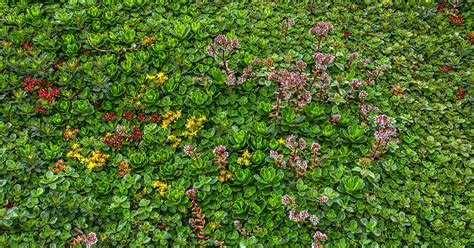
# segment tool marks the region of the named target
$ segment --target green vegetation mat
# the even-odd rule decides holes
[[[174,1],[128,0],[3,1],[0,6],[0,247],[9,247],[310,247],[473,247],[473,126],[474,2],[470,1],[417,4],[372,3],[368,4],[333,4],[288,2],[221,3]]]

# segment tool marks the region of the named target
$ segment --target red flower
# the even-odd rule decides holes
[[[60,60],[58,60],[54,65],[53,63],[53,68],[56,70],[58,70],[63,66],[64,62]]]
[[[13,208],[15,206],[11,203],[7,203],[9,204],[6,204],[3,208],[8,210],[9,209]]]
[[[60,90],[60,89],[56,87],[52,87],[52,91],[51,89],[50,91],[51,87],[44,87],[46,88],[41,88],[38,92],[38,96],[41,100],[41,98],[47,99],[49,102],[53,102],[55,99],[58,94],[59,96]]]
[[[142,112],[143,113],[138,114],[137,117],[137,118],[140,123],[144,123],[145,121],[146,114]]]
[[[450,20],[452,24],[453,25],[458,26],[462,25],[463,19],[462,14],[460,13],[458,14],[452,14],[448,17]]]
[[[470,32],[469,31],[467,35],[468,40],[472,46],[473,44],[474,46],[474,34]]]
[[[129,141],[133,141],[138,142],[141,140],[142,140],[143,136],[143,132],[135,126],[134,126],[133,130],[131,134],[128,138]]]
[[[110,112],[106,114],[105,114],[103,118],[103,121],[109,121],[114,122],[118,119],[117,118],[114,112]]]
[[[22,47],[23,49],[23,50],[27,51],[27,52],[31,50],[32,48],[30,44],[29,43],[25,43],[25,45],[24,43]]]
[[[445,7],[446,9],[447,3],[443,2],[439,2],[437,6],[437,12],[441,12],[444,11]]]
[[[124,112],[122,116],[122,118],[128,121],[131,121],[134,115],[134,113],[130,111],[126,111],[128,112]]]
[[[349,38],[351,35],[351,33],[346,31],[343,32],[343,37],[345,38]]]
[[[149,122],[152,123],[156,123],[160,121],[161,120],[161,116],[155,113],[154,115],[153,113],[153,115],[149,117]]]
[[[449,66],[445,65],[441,66],[439,69],[439,73],[444,74],[450,72],[452,70]]]
[[[465,89],[462,87],[458,89],[456,97],[456,100],[460,100],[464,99],[465,95]]]

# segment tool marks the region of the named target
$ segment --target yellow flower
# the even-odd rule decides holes
[[[148,75],[147,73],[146,78],[146,79],[151,80],[156,78],[156,76],[152,75]]]
[[[220,227],[220,225],[214,221],[213,220],[210,224],[211,228],[214,229],[218,229],[216,228]]]
[[[182,136],[189,138],[190,140],[194,137],[198,135],[197,134],[203,127],[205,121],[207,120],[205,116],[198,118],[194,116],[187,120],[186,126],[187,130],[182,133]]]
[[[281,138],[277,140],[278,143],[282,145],[285,144],[285,140],[282,138]]]
[[[179,110],[175,112],[170,111],[166,112],[163,118],[161,128],[164,129],[165,129],[171,124],[181,117],[181,110]]]
[[[248,166],[251,164],[250,157],[251,159],[251,153],[247,150],[245,150],[241,157],[238,158],[237,161],[238,164]]]
[[[161,180],[157,180],[152,184],[153,188],[158,189],[159,194],[163,197],[165,195],[166,191],[168,191],[170,187],[170,186],[165,183],[160,181]]]
[[[74,143],[71,148],[73,150],[79,150],[80,149],[80,145],[76,143]]]

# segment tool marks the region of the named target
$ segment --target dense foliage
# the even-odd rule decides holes
[[[94,245],[101,247],[136,246],[298,247],[413,246],[457,247],[473,245],[472,128],[472,95],[474,50],[473,5],[469,0],[457,6],[448,3],[417,5],[372,4],[266,3],[189,4],[185,1],[115,0],[72,0],[61,4],[15,1],[0,4],[0,246]]]

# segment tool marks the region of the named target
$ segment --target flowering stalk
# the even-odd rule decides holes
[[[284,206],[290,207],[289,208],[289,219],[294,222],[301,223],[307,223],[308,221],[305,221],[308,219],[311,224],[311,225],[315,226],[319,224],[319,221],[316,215],[310,215],[308,211],[307,210],[297,211],[296,212],[297,205],[295,201],[292,197],[288,195],[283,195],[281,201]]]
[[[276,73],[274,72],[271,73],[268,78],[269,81],[277,83],[279,89],[274,93],[277,95],[276,104],[272,109],[277,111],[273,116],[278,118],[281,107],[281,103],[286,102],[288,106],[293,103],[295,110],[298,111],[302,110],[305,106],[311,102],[312,98],[310,91],[306,89],[306,85],[308,80],[308,76],[304,73],[299,71],[294,71],[290,72],[286,69]],[[302,65],[295,65],[297,68]]]
[[[195,195],[197,191],[196,189],[192,188],[193,189],[189,189],[186,193],[187,195],[190,199],[193,205],[192,210],[192,214],[194,218],[190,218],[189,220],[189,224],[190,224],[194,232],[197,239],[203,240],[207,240],[209,238],[204,234],[205,224],[205,216],[202,212],[198,205],[197,200]]]
[[[215,157],[217,166],[220,171],[219,181],[223,182],[232,178],[232,173],[226,169],[227,160],[229,155],[227,151],[226,150],[225,146],[220,145],[213,150],[213,153]]]
[[[223,69],[223,73],[225,74],[226,78],[226,84],[229,86],[235,85],[236,81],[234,71],[229,68],[229,62],[226,58],[233,50],[240,49],[240,45],[238,42],[237,38],[233,40],[228,39],[225,35],[220,34],[215,38],[213,43],[206,48],[208,55],[214,58],[221,65]],[[237,82],[240,83],[242,82]]]
[[[285,42],[287,41],[289,27],[293,26],[295,25],[295,21],[291,19],[286,19],[281,22],[281,31],[282,37]]]
[[[234,224],[238,230],[241,236],[242,236],[246,238],[248,234],[247,233],[247,232],[239,220],[235,220],[234,223]]]
[[[74,228],[74,229],[78,234],[79,235],[75,238],[74,238],[73,242],[70,246],[70,248],[73,248],[77,246],[75,245],[80,245],[83,243],[85,244],[87,248],[89,248],[98,242],[98,240],[96,234],[92,232],[85,236],[80,236],[84,234],[83,233],[79,228]]]
[[[386,115],[379,115],[374,118],[374,123],[376,127],[376,132],[375,130],[374,136],[376,140],[376,143],[371,145],[373,149],[371,152],[371,161],[374,161],[376,157],[383,155],[386,151],[386,149],[391,141],[395,138],[396,134],[396,129]],[[394,142],[398,142],[395,139]]]
[[[312,35],[316,35],[318,36],[318,40],[317,42],[318,48],[317,52],[319,52],[321,48],[321,43],[323,39],[327,36],[329,32],[333,31],[334,27],[330,24],[322,21],[319,21],[316,25],[316,26],[310,29],[309,32]]]
[[[328,92],[330,88],[331,84],[331,79],[329,75],[326,71],[328,65],[334,63],[334,57],[330,54],[325,54],[317,52],[312,56],[315,61],[312,71],[314,75],[312,81],[310,89],[319,88],[320,92],[317,94],[319,98],[320,103],[324,102],[324,99],[329,95]]]
[[[366,121],[372,112],[376,112],[375,113],[379,112],[379,109],[376,107],[370,105],[366,105],[365,103],[365,99],[368,95],[369,94],[365,91],[361,91],[359,94],[359,117],[361,121]]]
[[[346,95],[347,101],[353,99],[357,89],[362,86],[362,84],[359,80],[355,79],[353,79],[350,84],[351,89],[349,93]]]
[[[190,145],[186,145],[183,150],[185,154],[193,158],[198,164],[202,164],[201,156],[200,155],[195,148],[191,147]]]
[[[301,138],[298,140],[298,144],[296,144],[295,135],[289,135],[286,140],[286,146],[290,149],[290,153],[288,156],[288,167],[286,162],[284,159],[283,155],[278,154],[278,152],[274,151],[270,151],[270,157],[274,159],[277,165],[288,170],[294,170],[295,174],[294,178],[296,179],[302,177],[306,171],[308,165],[308,161],[304,160],[299,157],[299,153],[304,151],[306,148],[306,142],[304,138]]]

